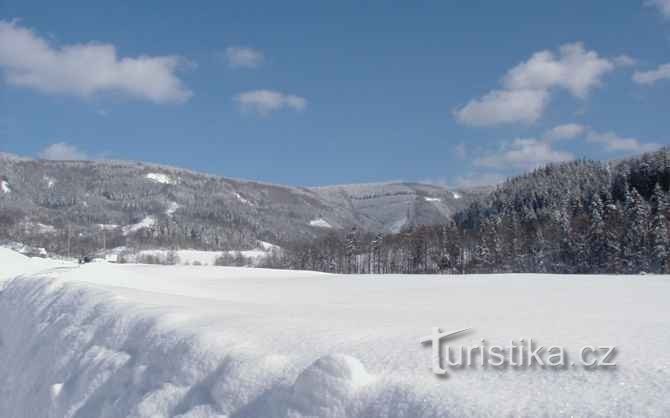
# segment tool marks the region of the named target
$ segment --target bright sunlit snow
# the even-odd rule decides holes
[[[57,230],[54,226],[38,222],[25,222],[22,224],[25,229],[36,233],[43,234],[51,234],[57,232]]]
[[[254,204],[250,201],[241,196],[239,193],[235,193],[236,199],[242,203],[250,206],[254,206]]]
[[[166,215],[168,216],[172,216],[178,210],[180,206],[178,203],[174,202],[170,202],[165,212]]]
[[[239,254],[245,258],[250,260],[251,264],[255,265],[268,255],[271,250],[278,247],[269,244],[269,246],[264,245],[260,248],[250,250],[212,251],[185,249],[181,249],[172,251],[163,249],[140,250],[137,254],[128,256],[129,261],[136,261],[143,256],[154,256],[161,260],[166,260],[169,253],[174,253],[177,257],[176,264],[189,265],[199,265],[210,266],[214,265],[217,259],[226,253],[234,257]]]
[[[47,185],[47,187],[51,189],[55,184],[55,180],[52,178],[48,176],[44,176],[43,180],[44,180]]]
[[[4,193],[10,193],[11,191],[11,189],[8,182],[6,180],[2,180],[1,182],[0,180],[0,191],[2,191]]]
[[[168,416],[199,417],[364,417],[543,416],[548,411],[557,416],[664,416],[670,408],[667,389],[670,385],[670,343],[669,306],[670,280],[667,276],[567,276],[530,274],[466,276],[345,276],[296,271],[278,271],[244,268],[92,264],[81,266],[25,257],[0,248],[0,279],[27,274],[6,282],[0,296],[0,416],[141,417]],[[473,328],[475,332],[450,342],[450,346],[478,344],[484,338],[491,345],[525,337],[546,345],[561,345],[574,354],[583,345],[617,345],[616,369],[587,371],[579,367],[562,370],[524,369],[451,369],[448,379],[437,379],[430,371],[431,349],[418,343],[434,327],[450,330]]]
[[[309,224],[312,226],[316,227],[325,228],[332,228],[331,224],[326,221],[326,220],[322,218],[318,218],[318,219],[311,220]]]
[[[127,225],[122,228],[124,236],[138,231],[145,228],[149,228],[153,226],[156,222],[155,218],[151,216],[144,217],[140,222],[131,225]]]
[[[147,173],[146,178],[155,182],[163,184],[175,184],[174,179],[170,176],[166,174],[160,173]]]
[[[115,224],[98,224],[98,227],[102,230],[113,230],[119,227],[119,225]]]

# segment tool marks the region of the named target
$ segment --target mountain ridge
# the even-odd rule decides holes
[[[12,238],[56,252],[84,251],[84,248],[116,245],[185,247],[218,250],[255,248],[259,240],[278,243],[315,238],[331,230],[357,229],[364,232],[395,232],[410,225],[443,223],[484,192],[411,182],[388,182],[310,187],[287,186],[259,181],[231,178],[166,165],[136,161],[110,160],[57,161],[25,158],[4,153],[0,157],[0,179],[3,183],[0,198],[0,238]]]

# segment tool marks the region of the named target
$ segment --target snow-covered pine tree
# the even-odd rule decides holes
[[[605,273],[608,269],[608,258],[607,249],[605,244],[606,240],[606,234],[605,236],[606,227],[604,219],[604,208],[603,203],[599,195],[596,195],[592,201],[590,207],[590,225],[587,237],[588,255],[588,260],[590,260],[591,271],[597,273]]]
[[[653,213],[650,228],[651,261],[650,261],[652,270],[657,273],[668,273],[668,259],[670,247],[670,239],[668,234],[666,214],[668,207],[665,194],[659,184],[657,183],[654,190],[652,198],[652,203]]]
[[[626,272],[631,273],[637,273],[648,270],[648,264],[647,237],[649,214],[647,204],[636,189],[632,187],[632,190],[628,190],[625,195],[625,227],[623,239],[623,255]]]
[[[611,194],[608,193],[604,205],[604,220],[605,224],[604,237],[604,248],[606,259],[606,272],[621,272],[623,264],[621,258],[621,234],[622,216],[620,208],[616,205],[612,199]]]

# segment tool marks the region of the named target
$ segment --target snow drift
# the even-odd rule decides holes
[[[80,267],[26,258],[0,249],[0,278],[6,279],[0,294],[0,417],[410,417],[571,415],[580,416],[667,416],[670,406],[666,392],[670,384],[668,278],[531,276],[445,277],[346,277],[314,273],[213,267],[117,265],[97,263]],[[574,347],[583,344],[611,344],[621,347],[615,370],[453,370],[449,379],[436,379],[430,372],[430,350],[417,343],[419,337],[430,332],[431,326],[476,328],[476,334],[461,341],[468,345],[483,338],[495,342],[529,335],[545,343]],[[8,279],[18,269],[31,273]]]

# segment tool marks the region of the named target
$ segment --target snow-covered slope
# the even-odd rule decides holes
[[[388,232],[398,232],[400,228],[404,226],[424,224],[438,224],[451,217],[455,212],[466,207],[476,194],[462,191],[457,192],[442,186],[416,183],[400,182],[396,183],[375,183],[329,186],[312,188],[319,196],[333,206],[350,208],[359,218],[364,219],[374,228]],[[465,201],[459,200],[465,194],[469,197]]]
[[[52,252],[66,254],[68,250],[63,236],[70,235],[102,242],[99,224],[120,226],[105,231],[105,240],[115,246],[126,246],[194,248],[212,250],[239,249],[252,250],[257,240],[283,243],[315,239],[333,230],[356,228],[368,232],[391,231],[399,219],[408,219],[403,224],[412,225],[445,223],[457,211],[484,194],[460,189],[463,199],[452,198],[455,191],[441,186],[406,183],[386,183],[315,188],[293,187],[207,175],[177,168],[137,162],[105,161],[55,161],[6,158],[0,158],[0,202],[8,228],[0,228],[0,239],[12,239],[47,248]],[[26,222],[54,225],[56,232],[49,236],[19,227]],[[315,226],[312,221],[324,220]]]
[[[37,274],[8,281],[0,294],[0,417],[346,417],[577,416],[667,416],[670,408],[667,390],[670,385],[669,277],[626,277],[509,275],[460,277],[403,276],[375,277],[339,276],[305,272],[210,267],[118,265],[95,263],[80,267],[56,265]],[[450,331],[471,327],[475,332],[449,344],[473,345],[485,338],[491,345],[529,336],[546,345],[561,345],[573,351],[584,345],[615,345],[620,349],[615,370],[451,369],[448,379],[439,379],[430,373],[431,348],[419,345],[419,339],[438,326]],[[0,272],[15,264],[25,267],[26,260],[0,249]]]

